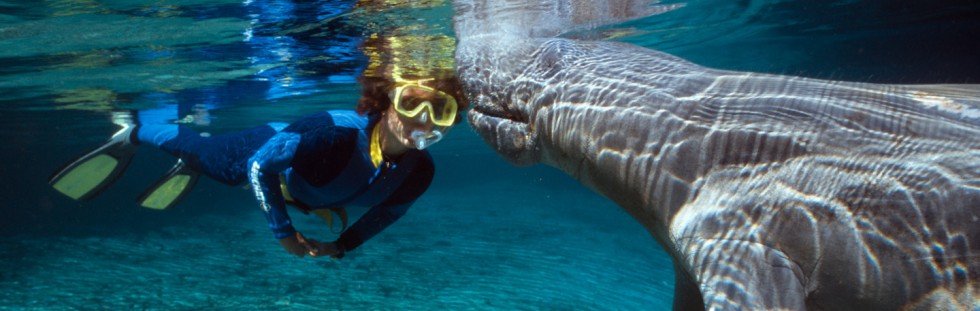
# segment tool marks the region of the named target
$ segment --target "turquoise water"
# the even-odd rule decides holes
[[[5,118],[0,136],[7,143],[0,171],[5,178],[0,225],[0,309],[493,309],[628,310],[669,309],[674,278],[669,259],[646,231],[615,206],[554,169],[544,167],[514,168],[501,160],[464,124],[431,149],[437,164],[436,179],[428,191],[399,222],[340,261],[290,257],[274,241],[249,191],[205,180],[179,205],[165,212],[142,209],[133,202],[138,194],[172,165],[172,159],[158,150],[142,148],[122,181],[93,201],[75,202],[49,189],[45,178],[66,161],[100,143],[116,129],[108,121],[108,109],[173,109],[176,115],[196,115],[195,129],[219,134],[272,121],[288,121],[322,109],[352,109],[360,90],[353,80],[365,58],[354,49],[371,22],[401,22],[405,19],[368,14],[342,15],[351,5],[336,1],[56,0],[48,1],[0,1],[0,110]],[[894,83],[980,83],[980,8],[969,1],[941,1],[924,4],[899,1],[689,1],[678,11],[620,25],[599,34],[625,33],[619,40],[669,52],[707,66],[842,80]],[[335,238],[317,218],[293,215],[301,232],[323,241]],[[433,27],[450,27],[448,10],[422,11]]]

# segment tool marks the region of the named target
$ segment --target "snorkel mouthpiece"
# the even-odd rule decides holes
[[[415,145],[418,150],[423,150],[428,147],[434,144],[442,139],[443,135],[440,130],[432,130],[431,132],[427,132],[419,130],[416,130],[411,133],[411,137],[413,140]]]

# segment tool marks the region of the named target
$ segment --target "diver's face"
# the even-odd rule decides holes
[[[394,107],[389,107],[383,119],[384,124],[387,128],[388,133],[386,141],[384,145],[386,154],[400,154],[410,149],[423,149],[431,145],[440,139],[442,135],[448,132],[451,127],[443,127],[437,126],[429,122],[423,122],[419,116],[414,117],[408,117],[395,111]]]
[[[387,112],[393,122],[390,126],[394,135],[405,148],[424,149],[441,140],[455,122],[457,105],[455,99],[447,94],[429,87],[416,84],[406,84],[397,88],[391,93],[392,104]]]

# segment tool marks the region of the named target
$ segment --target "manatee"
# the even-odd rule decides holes
[[[672,258],[675,271],[674,309],[749,310],[890,310],[903,309],[978,310],[980,297],[980,85],[892,85],[828,80],[707,68],[665,53],[620,42],[576,40],[559,35],[677,9],[648,1],[504,0],[456,0],[457,72],[473,105],[467,119],[481,138],[501,156],[516,165],[546,164],[560,169],[623,208],[643,225]]]

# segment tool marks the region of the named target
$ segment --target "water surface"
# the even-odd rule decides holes
[[[49,1],[0,1],[0,110],[5,118],[0,137],[7,142],[0,171],[6,177],[0,226],[0,308],[195,309],[269,308],[297,309],[667,309],[671,303],[673,275],[669,259],[644,230],[617,207],[548,167],[513,168],[493,154],[465,124],[453,130],[446,140],[431,148],[438,172],[432,186],[403,219],[341,261],[294,258],[286,254],[273,239],[249,191],[204,180],[178,207],[162,212],[143,209],[134,204],[137,195],[171,166],[173,159],[159,151],[144,147],[119,183],[95,200],[77,203],[48,188],[45,178],[69,159],[99,144],[115,130],[106,113],[112,109],[172,109],[176,118],[193,115],[195,129],[219,134],[273,121],[287,122],[322,109],[353,109],[361,90],[354,80],[366,60],[356,49],[375,24],[422,20],[436,29],[449,30],[451,9],[348,13],[354,4],[331,1],[53,0]],[[675,54],[710,67],[788,74],[819,78],[886,83],[980,83],[980,7],[968,1],[941,1],[924,4],[908,1],[702,1],[689,1],[677,11],[624,24],[588,35],[620,34],[615,39]],[[300,231],[325,241],[334,237],[317,219],[293,213]]]

